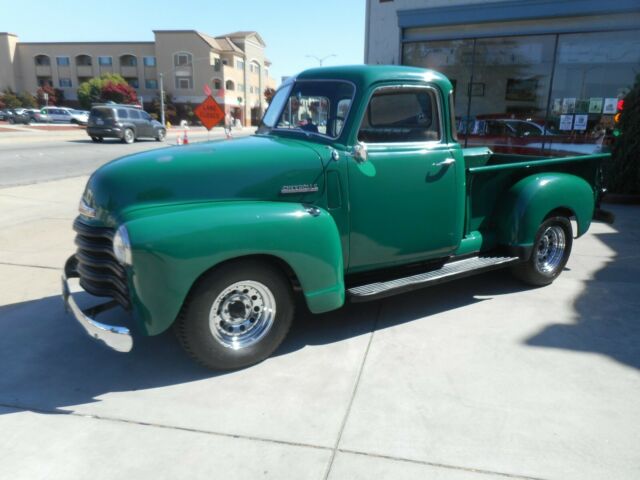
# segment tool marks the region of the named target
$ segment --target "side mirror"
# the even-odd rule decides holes
[[[363,143],[359,142],[352,148],[351,155],[358,163],[365,163],[368,159],[368,153],[366,145]]]

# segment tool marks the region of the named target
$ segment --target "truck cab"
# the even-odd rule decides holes
[[[82,312],[74,301],[69,284],[74,278],[90,294],[112,297],[110,304],[123,306],[139,335],[156,335],[173,326],[183,347],[199,362],[213,369],[239,368],[266,359],[284,339],[295,316],[293,299],[299,295],[310,312],[321,313],[339,308],[347,301],[371,300],[497,268],[510,267],[518,279],[533,285],[549,285],[561,272],[568,260],[574,235],[570,220],[575,220],[578,237],[586,232],[599,203],[601,155],[555,158],[495,154],[486,148],[464,149],[457,143],[451,84],[440,72],[401,66],[356,66],[312,69],[286,81],[276,92],[256,134],[248,138],[156,150],[118,159],[98,169],[89,179],[75,224],[78,250],[66,263],[62,294],[77,320],[91,335],[117,350],[130,351],[134,341],[129,326],[104,325],[93,317],[103,309]]]

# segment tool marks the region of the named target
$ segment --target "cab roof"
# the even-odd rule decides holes
[[[293,80],[324,79],[338,79],[347,80],[353,82],[358,89],[364,89],[376,83],[393,81],[422,82],[429,82],[437,84],[444,93],[448,92],[452,89],[452,85],[446,76],[434,70],[415,67],[392,65],[352,65],[350,66],[321,67],[306,70],[297,75]]]

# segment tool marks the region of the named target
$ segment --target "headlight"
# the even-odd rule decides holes
[[[132,265],[132,257],[130,241],[126,227],[123,225],[118,228],[118,229],[113,239],[113,248],[114,254],[116,258],[121,264],[126,265]]]

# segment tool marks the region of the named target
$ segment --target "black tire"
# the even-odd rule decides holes
[[[104,138],[100,136],[98,138],[97,136],[97,140],[100,144],[101,143],[104,141]]]
[[[98,137],[96,136],[91,136],[91,140],[96,143],[100,141]]]
[[[241,368],[258,363],[270,356],[286,337],[292,323],[294,312],[294,302],[290,284],[285,276],[277,269],[266,263],[243,260],[227,264],[205,275],[195,286],[189,296],[175,325],[174,330],[181,345],[187,353],[203,366],[216,370],[228,370]],[[273,318],[269,328],[251,344],[235,349],[227,345],[220,338],[220,329],[224,329],[225,321],[217,323],[215,318],[223,319],[222,310],[228,306],[228,310],[223,310],[230,319],[232,305],[224,302],[234,297],[252,293],[247,289],[241,290],[247,283],[264,287],[268,290],[274,303],[275,315],[271,317],[261,312],[244,334],[244,329],[238,334],[246,339],[253,332],[259,331],[263,324],[263,318]],[[241,301],[231,302],[240,306],[242,312],[232,321],[252,321],[254,302],[245,310]],[[218,314],[212,321],[209,316],[218,304]],[[254,295],[250,297],[261,302],[262,298]],[[237,333],[242,326],[234,325]],[[225,294],[232,286],[234,289]],[[245,282],[243,286],[235,287]],[[222,330],[222,335],[228,334]]]
[[[166,130],[162,128],[157,131],[157,133],[155,139],[160,142],[164,140],[166,136]]]
[[[551,284],[562,272],[570,256],[573,240],[572,226],[568,218],[557,216],[546,219],[540,226],[536,234],[533,249],[528,260],[513,267],[512,271],[515,277],[527,284],[535,286],[543,286]]]
[[[127,144],[131,144],[135,142],[135,134],[133,130],[129,128],[126,128],[123,133],[122,142]]]
[[[15,119],[12,117],[10,117],[8,121],[9,121],[10,124],[15,124]]]

